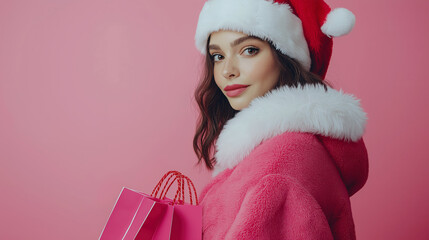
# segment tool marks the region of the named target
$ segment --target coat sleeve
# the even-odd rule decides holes
[[[269,174],[264,177],[246,193],[238,213],[234,221],[227,234],[225,239],[297,239],[316,240],[333,239],[329,225],[323,212],[317,201],[313,197],[301,184],[292,177],[275,174]]]

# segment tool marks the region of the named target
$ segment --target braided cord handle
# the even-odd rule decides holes
[[[193,204],[192,197],[192,195],[196,196],[195,197],[196,205],[200,204],[199,203],[198,200],[197,193],[196,189],[192,181],[186,176],[182,174],[182,179],[180,179],[181,183],[182,193],[183,191],[182,199],[184,202],[184,195],[185,191],[184,186],[184,181],[185,179],[188,186],[189,194],[190,203]],[[193,190],[192,192],[191,187],[191,185]],[[193,192],[194,194],[192,194]]]
[[[172,177],[175,177],[172,183],[178,178],[178,176],[182,175],[180,172],[176,171],[169,171],[160,179],[158,183],[153,190],[151,194],[151,196],[155,197],[156,198],[164,180],[168,177],[168,178],[164,186],[164,187],[161,192],[160,197],[161,198],[165,189],[169,182]],[[170,184],[167,190],[167,192],[170,187],[172,185]]]
[[[193,200],[192,195],[196,196],[195,197],[196,205],[199,205],[196,189],[192,181],[188,177],[177,171],[169,171],[163,176],[153,190],[150,196],[154,197],[156,198],[165,179],[167,179],[164,186],[161,191],[160,195],[160,199],[164,200],[168,191],[173,183],[176,181],[178,185],[177,190],[175,196],[173,200],[173,204],[176,204],[176,199],[179,204],[183,204],[185,200],[185,181],[188,186],[190,204],[193,205]],[[170,182],[171,178],[173,180]],[[191,190],[191,185],[193,190]]]

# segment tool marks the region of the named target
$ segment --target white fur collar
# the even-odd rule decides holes
[[[245,158],[253,149],[263,141],[288,131],[303,132],[308,132],[345,140],[357,141],[362,137],[366,124],[367,118],[366,114],[361,107],[358,99],[351,95],[343,93],[341,89],[338,91],[329,87],[327,93],[322,85],[312,85],[308,84],[297,88],[285,86],[273,90],[261,97],[255,99],[250,103],[248,107],[239,112],[225,124],[216,143],[216,150],[215,157],[217,162],[213,172],[213,176],[227,168],[232,168]]]

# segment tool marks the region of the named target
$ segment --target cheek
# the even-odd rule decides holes
[[[264,70],[262,74],[264,74],[268,76],[272,76],[276,75],[276,73],[278,69],[278,67],[274,59],[271,59],[264,61],[261,63],[262,67],[260,68]]]
[[[274,59],[270,58],[266,58],[262,59],[252,66],[252,74],[261,86],[263,86],[264,90],[270,90],[277,82],[279,77],[280,71],[280,69]]]

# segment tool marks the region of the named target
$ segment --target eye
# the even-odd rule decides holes
[[[224,57],[222,55],[218,54],[213,54],[212,56],[211,54],[211,59],[215,62],[219,61]]]
[[[248,47],[250,48],[246,48],[243,52],[246,52],[249,53],[245,55],[254,55],[258,53],[259,49],[254,47]]]

